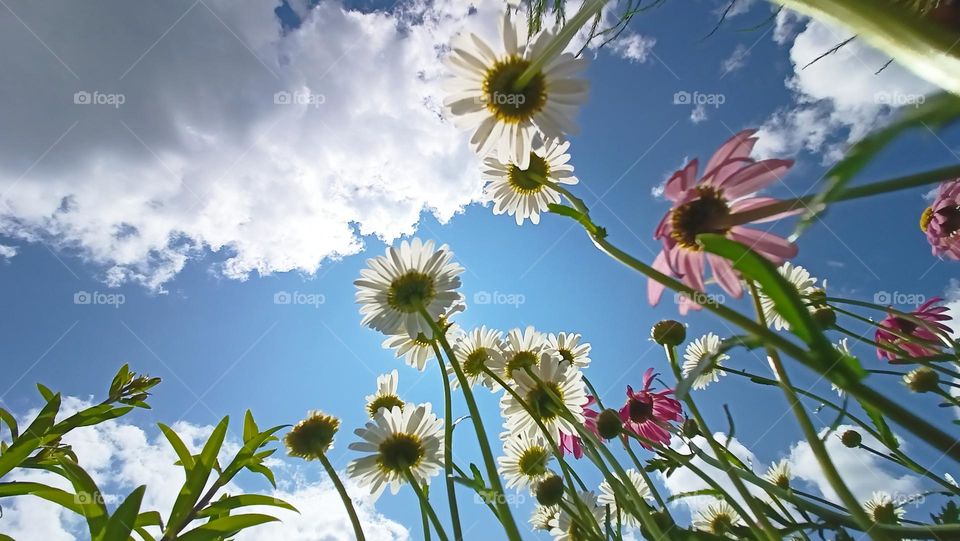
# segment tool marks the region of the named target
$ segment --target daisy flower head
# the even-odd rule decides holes
[[[284,442],[290,456],[294,456],[309,460],[316,459],[333,447],[333,440],[340,426],[340,419],[317,411],[311,411],[306,418],[297,423],[284,437]]]
[[[402,410],[405,406],[404,401],[400,399],[397,393],[398,383],[398,373],[396,369],[387,374],[383,374],[377,377],[377,390],[374,394],[366,396],[366,408],[370,417],[373,418],[382,410],[390,411],[396,406]]]
[[[738,538],[732,531],[735,527],[741,525],[742,521],[739,515],[733,507],[724,500],[717,500],[717,501],[698,512],[692,523],[694,529],[707,532],[716,535],[730,537],[735,539]]]
[[[577,434],[576,428],[564,417],[568,414],[576,424],[582,425],[585,421],[583,410],[588,401],[586,391],[581,372],[574,367],[563,366],[555,361],[549,361],[530,368],[530,373],[518,370],[515,374],[515,392],[524,403],[518,402],[510,392],[503,395],[500,406],[502,414],[506,420],[505,426],[510,432],[525,433],[531,436],[542,435],[537,420],[541,423],[548,432],[545,436],[556,442],[560,441],[561,433]],[[529,412],[524,405],[530,408]]]
[[[604,480],[599,487],[598,504],[603,508],[609,506],[609,512],[612,524],[617,524],[617,516],[620,515],[620,519],[624,525],[633,528],[640,528],[640,522],[637,518],[625,511],[621,511],[623,502],[618,503],[615,491],[608,481]],[[650,499],[652,494],[650,489],[645,480],[637,470],[633,468],[626,470],[628,478],[639,496],[645,499]],[[604,515],[606,515],[606,509],[604,509]]]
[[[551,529],[550,522],[556,519],[559,512],[559,506],[545,506],[536,504],[529,520],[530,525],[534,530],[543,531],[550,531]]]
[[[428,361],[436,357],[433,348],[432,341],[422,333],[418,333],[417,337],[411,337],[405,333],[400,334],[387,337],[382,344],[383,349],[394,349],[396,358],[402,358],[406,364],[420,371],[424,370]]]
[[[497,215],[505,213],[515,217],[517,225],[522,225],[527,218],[534,224],[539,224],[540,214],[547,211],[549,204],[560,203],[560,193],[552,187],[558,184],[575,185],[579,180],[573,175],[573,166],[569,163],[570,155],[566,153],[570,143],[552,140],[531,152],[528,166],[522,167],[513,162],[503,163],[493,157],[489,157],[484,160],[485,169],[483,173],[485,179],[489,181],[485,188],[486,195],[494,204],[493,212]]]
[[[848,339],[844,337],[845,338],[840,338],[834,347],[842,357],[856,358],[851,351],[849,347]],[[844,390],[834,383],[831,383],[831,389],[837,393],[842,398],[844,395]]]
[[[558,357],[564,362],[582,369],[588,367],[590,363],[590,357],[591,345],[588,343],[581,343],[582,338],[581,334],[561,332],[557,334],[550,333],[547,337],[546,341],[548,350]]]
[[[785,489],[789,488],[791,479],[793,477],[790,469],[788,460],[782,459],[779,461],[771,465],[763,476],[763,479],[781,488]]]
[[[544,364],[550,361],[558,362],[560,358],[554,356],[547,343],[546,336],[538,331],[532,326],[528,326],[525,330],[516,329],[510,330],[503,344],[502,357],[496,364],[491,361],[491,370],[507,381],[512,380],[518,372],[522,372],[526,368],[530,368]]]
[[[509,8],[504,14],[500,24],[501,43],[491,44],[473,34],[460,35],[452,44],[446,63],[453,76],[443,83],[448,95],[443,102],[455,125],[473,131],[469,145],[481,158],[493,153],[501,163],[513,163],[526,170],[530,164],[534,139],[539,133],[545,140],[564,139],[566,135],[576,133],[577,128],[573,120],[580,104],[585,101],[589,83],[579,76],[587,61],[550,46],[554,36],[552,32],[545,30],[533,36],[527,36],[526,24],[513,21]],[[517,87],[520,77],[536,61],[542,66],[521,88]]]
[[[406,334],[414,339],[419,335],[432,336],[430,325],[420,313],[421,306],[435,322],[457,305],[462,305],[462,296],[457,290],[461,284],[459,276],[464,270],[460,265],[452,261],[453,254],[445,244],[437,248],[432,241],[423,242],[418,237],[409,241],[403,240],[398,247],[388,247],[384,256],[367,259],[367,268],[361,270],[361,277],[354,282],[357,288],[356,299],[363,317],[361,323],[388,335]]]
[[[874,491],[871,496],[864,503],[864,508],[872,519],[878,523],[889,524],[897,524],[906,514],[903,508],[895,503],[891,495],[884,491]]]
[[[620,417],[624,424],[624,428],[645,439],[664,444],[669,444],[671,435],[667,428],[670,422],[682,420],[680,403],[669,396],[673,392],[670,388],[657,391],[650,390],[656,375],[651,367],[644,373],[643,386],[639,391],[635,391],[631,386],[627,386],[627,400],[620,410]],[[644,447],[650,448],[649,444],[641,442]]]
[[[796,255],[797,247],[787,240],[767,232],[745,227],[745,223],[759,223],[772,221],[796,212],[779,212],[752,219],[757,211],[778,201],[771,198],[753,195],[778,179],[792,167],[793,161],[774,159],[755,161],[749,157],[756,142],[755,130],[747,130],[739,133],[722,145],[709,161],[698,181],[698,161],[694,160],[673,175],[665,184],[664,195],[673,205],[655,229],[654,238],[662,243],[662,250],[652,265],[659,271],[674,276],[696,291],[705,292],[705,276],[707,263],[711,267],[714,280],[730,295],[739,299],[743,291],[740,277],[729,261],[704,251],[695,239],[698,235],[706,233],[719,234],[744,244],[778,265]],[[648,283],[648,300],[653,306],[659,302],[665,287],[652,279]],[[700,306],[692,299],[684,295],[680,301],[680,312],[685,313]],[[738,219],[738,215],[750,211],[751,217]]]
[[[933,204],[923,212],[920,225],[931,246],[933,255],[956,260],[960,260],[960,206],[960,179],[955,179],[941,184]]]
[[[572,516],[567,510],[577,509],[581,507],[568,496],[564,497],[565,505],[561,505],[559,513],[551,522],[551,535],[554,541],[582,541],[593,537],[590,533],[605,522],[605,509],[598,504],[596,493],[589,491],[583,491],[576,495],[583,507],[592,516],[597,524],[591,525],[581,524],[581,516]]]
[[[499,386],[485,370],[500,371],[505,364],[502,351],[502,332],[482,326],[460,336],[453,345],[454,354],[470,386],[481,384],[493,391],[499,390]],[[460,384],[454,374],[451,384],[455,387]],[[454,373],[451,366],[448,372]]]
[[[705,359],[712,359],[709,366],[700,373],[693,382],[692,387],[699,390],[704,389],[712,383],[719,381],[719,376],[726,375],[724,371],[720,369],[722,362],[729,359],[729,355],[720,353],[721,345],[721,340],[719,336],[713,333],[709,333],[688,344],[685,350],[682,368],[683,376],[686,377],[693,373],[702,362],[709,362]]]
[[[501,436],[504,448],[504,455],[497,458],[498,469],[506,482],[506,487],[519,489],[526,488],[532,489],[538,482],[553,474],[549,467],[553,455],[546,441],[540,436],[534,436],[524,433],[504,432]]]
[[[807,303],[808,311],[812,313],[818,308],[817,303],[810,302],[810,298],[815,295],[822,294],[826,286],[826,281],[821,287],[817,286],[817,278],[813,277],[806,269],[798,265],[794,265],[789,262],[784,262],[777,270]],[[773,300],[760,290],[759,299],[763,313],[766,322],[777,330],[790,330],[789,324],[776,310]]]
[[[418,483],[423,483],[440,472],[443,466],[443,421],[432,412],[430,404],[422,404],[415,407],[400,408],[396,407],[390,410],[383,410],[363,428],[354,431],[361,441],[350,444],[349,449],[368,454],[351,462],[346,471],[362,486],[369,487],[370,493],[379,496],[387,484],[391,485],[391,493],[396,494],[409,475]]]
[[[942,322],[952,320],[951,316],[947,315],[948,307],[938,304],[943,300],[936,297],[921,305],[907,317],[890,312],[879,324],[875,336],[875,342],[887,347],[877,347],[877,358],[891,360],[906,357],[914,358],[935,355],[941,352],[944,344],[942,335],[938,335],[937,331],[949,336],[952,330]]]

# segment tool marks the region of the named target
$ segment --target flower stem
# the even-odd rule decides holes
[[[347,493],[343,484],[329,460],[324,453],[318,453],[318,458],[335,487],[346,509],[354,531],[355,536],[357,541],[365,541],[365,537],[357,514],[351,498]]]
[[[494,495],[499,518],[504,527],[506,535],[510,541],[518,541],[522,539],[509,507],[506,502],[503,488],[490,447],[482,419],[471,388],[443,332],[423,306],[419,310],[421,315],[426,321],[437,338],[453,369],[463,392],[476,434],[483,459]]]
[[[406,478],[411,488],[416,494],[420,502],[421,510],[425,512],[433,525],[438,537],[442,541],[450,541],[427,497],[417,480],[408,468],[404,472]]]
[[[455,484],[453,478],[452,464],[453,460],[453,419],[451,390],[446,368],[435,339],[431,343],[439,366],[441,378],[443,383],[445,416],[444,421],[444,474],[449,508],[455,541],[462,541],[463,537],[455,491]]]

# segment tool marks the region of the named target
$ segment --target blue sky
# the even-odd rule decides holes
[[[0,330],[0,354],[6,369],[0,397],[5,408],[21,413],[38,405],[35,381],[76,397],[100,396],[120,363],[164,379],[151,401],[153,408],[126,418],[155,437],[155,422],[207,425],[228,414],[237,421],[249,407],[262,426],[297,422],[308,409],[320,408],[342,417],[344,426],[334,454],[336,466],[346,467],[351,430],[365,421],[364,396],[373,391],[376,375],[397,368],[405,400],[441,402],[436,365],[419,374],[381,348],[382,336],[360,326],[352,284],[367,257],[382,253],[385,245],[376,234],[408,230],[409,208],[396,218],[390,198],[351,210],[375,215],[346,217],[364,249],[342,250],[343,240],[311,275],[298,261],[290,272],[248,272],[244,281],[224,273],[224,264],[244,251],[242,229],[217,252],[209,249],[210,237],[184,235],[199,246],[159,287],[133,276],[156,271],[145,257],[121,260],[94,237],[77,233],[84,223],[44,229],[43,220],[27,211],[26,192],[4,190],[3,244],[17,248],[0,266],[0,300],[8,313]],[[738,33],[770,16],[767,4],[755,3],[707,40],[721,2],[670,3],[634,19],[630,32],[655,41],[641,60],[601,50],[589,67],[590,99],[580,114],[581,134],[573,139],[572,156],[581,184],[575,187],[614,241],[642,259],[653,261],[652,230],[668,206],[651,191],[690,157],[705,159],[735,131],[763,126],[774,151],[796,156],[798,163],[772,194],[787,197],[815,191],[833,150],[888,111],[875,103],[874,92],[924,87],[895,67],[858,88],[826,97],[815,78],[831,79],[858,63],[861,71],[875,64],[850,57],[829,58],[798,76],[792,57],[804,53],[813,33],[801,22],[777,44],[775,27]],[[544,331],[576,331],[594,346],[588,375],[609,403],[621,402],[626,384],[637,384],[648,365],[666,372],[663,354],[646,339],[650,326],[660,319],[679,317],[668,297],[657,309],[645,304],[645,280],[600,254],[571,222],[552,215],[522,227],[476,202],[450,216],[460,200],[432,200],[412,192],[412,209],[423,203],[415,235],[449,244],[465,270],[463,291],[470,307],[458,320],[466,328],[482,324],[503,329],[533,325]],[[835,294],[869,301],[879,291],[941,296],[957,275],[952,263],[935,261],[917,225],[926,192],[920,189],[836,206],[802,237],[797,262],[827,281]],[[780,395],[730,378],[702,393],[702,406],[718,429],[724,425],[721,406],[728,403],[737,421],[737,437],[764,465],[787,454],[798,436]],[[960,129],[940,133],[918,132],[890,147],[857,181],[866,182],[955,163],[960,149]],[[69,192],[71,176],[57,177],[58,147],[23,176],[30,159],[0,153],[4,185],[49,185]],[[375,508],[386,517],[409,527],[413,539],[419,538],[419,515],[405,490],[399,497],[383,496]],[[673,104],[678,91],[723,95],[723,105],[706,108],[707,119],[694,123],[690,106]],[[141,149],[114,147],[130,182],[156,163]],[[726,337],[731,332],[712,316],[695,313],[685,319],[691,338],[712,330]],[[45,70],[62,70],[56,62],[35,49],[34,38],[20,27],[15,37]],[[492,520],[463,490],[465,522],[480,531]],[[342,237],[305,219],[298,234],[324,245]],[[244,163],[223,176],[226,193],[254,184]],[[123,295],[119,306],[74,303],[79,292]],[[112,211],[123,216],[125,183],[111,175],[103,190],[115,195]],[[499,432],[495,397],[479,392],[491,435]],[[806,125],[782,121],[790,111],[810,110],[811,99],[822,116]],[[763,360],[739,351],[730,364],[765,374]],[[314,305],[275,304],[274,297],[285,292],[323,300]],[[148,153],[179,168],[177,146],[163,144]],[[265,249],[257,253],[265,271],[280,269],[282,256]],[[791,141],[784,135],[812,128],[823,129],[822,140]],[[458,457],[476,461],[477,456],[464,430],[457,443]],[[725,74],[722,66],[739,47],[747,52],[743,66]],[[151,136],[120,108],[116,113],[153,149]],[[485,294],[512,295],[520,304],[477,304]],[[130,77],[162,68],[146,56]],[[210,126],[241,130],[250,127],[222,119]],[[23,121],[8,105],[0,107],[0,118]],[[319,468],[307,467],[299,472],[309,480],[320,480]],[[328,101],[323,107],[365,107],[364,103]],[[117,280],[110,270],[115,265],[136,270]],[[115,157],[107,147],[95,147],[107,166]],[[362,130],[364,125],[343,125],[325,134]],[[932,415],[942,415],[931,400],[917,402]],[[871,350],[857,350],[866,365],[877,362]],[[258,480],[242,480],[246,489],[265,490]],[[273,213],[295,212],[286,198]],[[812,384],[809,374],[794,370],[800,384]],[[50,141],[33,145],[31,156],[39,156]],[[203,84],[186,80],[203,101]],[[78,150],[67,138],[64,161]],[[525,521],[530,502],[521,505],[516,517]],[[378,145],[354,149],[376,157]],[[441,483],[434,482],[434,494],[442,508]],[[399,220],[397,227],[377,225],[382,220]],[[271,215],[250,213],[272,225]],[[73,121],[64,113],[59,130]],[[146,220],[135,227],[144,237]],[[12,8],[30,13],[26,3]],[[217,212],[217,204],[198,212]]]

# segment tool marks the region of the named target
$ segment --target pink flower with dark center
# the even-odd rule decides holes
[[[583,455],[583,448],[582,439],[578,436],[561,431],[560,434],[559,448],[562,455],[566,455],[568,453],[572,453],[575,459],[579,460]],[[584,426],[593,433],[598,435],[597,426],[597,418],[600,413],[588,407],[596,402],[594,396],[588,396],[588,401],[583,405]]]
[[[778,265],[797,255],[797,247],[784,238],[739,224],[737,215],[749,211],[753,212],[780,201],[753,195],[781,177],[792,167],[793,161],[776,159],[756,161],[749,157],[755,143],[754,130],[744,130],[724,143],[711,158],[698,182],[698,161],[694,160],[673,175],[665,184],[664,195],[673,205],[656,228],[654,238],[662,242],[662,250],[653,263],[655,269],[680,279],[688,286],[700,292],[705,292],[705,278],[707,263],[711,267],[713,277],[724,290],[737,299],[744,293],[739,274],[734,270],[730,262],[718,256],[705,253],[695,240],[698,235],[706,233],[720,234],[744,244]],[[651,305],[657,305],[666,287],[652,279],[648,283],[648,299]],[[798,212],[776,212],[772,209],[770,214],[743,220],[745,224],[769,222]],[[695,300],[684,297],[680,303],[681,314],[691,309],[700,309]]]
[[[643,388],[636,392],[631,386],[627,386],[627,401],[619,411],[620,417],[624,424],[624,428],[645,439],[665,444],[669,444],[671,437],[670,433],[667,429],[672,421],[682,421],[681,404],[675,399],[668,396],[674,393],[672,389],[665,389],[657,391],[652,391],[651,386],[656,375],[651,367],[645,373],[643,379]],[[651,449],[649,444],[641,442],[644,447]]]
[[[941,184],[936,198],[932,205],[925,210],[921,218],[921,228],[925,233],[934,255],[949,258],[955,260],[960,260],[960,178]]]
[[[943,339],[936,331],[949,335],[952,330],[941,322],[952,320],[951,316],[947,315],[948,308],[938,304],[942,298],[934,298],[922,304],[916,311],[911,313],[912,318],[890,313],[879,325],[875,335],[875,342],[897,351],[882,348],[877,348],[878,359],[894,360],[900,358],[914,358],[935,355],[941,353],[943,346]]]

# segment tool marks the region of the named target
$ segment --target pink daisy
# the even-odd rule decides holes
[[[881,348],[877,349],[878,358],[890,361],[900,358],[914,358],[935,355],[941,352],[943,342],[940,336],[934,332],[934,329],[950,335],[950,328],[940,322],[952,320],[951,316],[947,315],[948,308],[944,306],[934,306],[943,300],[939,298],[933,298],[920,306],[917,310],[911,313],[913,319],[891,313],[880,323],[875,335],[875,341],[879,344],[894,348],[896,352]]]
[[[652,392],[650,388],[656,375],[651,367],[645,373],[643,379],[643,388],[639,391],[634,391],[632,387],[627,386],[627,401],[619,411],[624,428],[645,439],[665,444],[669,444],[671,437],[668,429],[670,421],[682,421],[681,404],[670,396],[673,392],[672,388]],[[647,449],[651,447],[645,443],[641,442]]]
[[[934,255],[949,258],[955,260],[960,260],[960,206],[960,178],[941,184],[936,198],[932,205],[925,210],[921,218],[921,228],[925,233]]]
[[[656,228],[654,238],[662,242],[662,250],[652,266],[661,272],[681,279],[685,284],[698,291],[705,291],[706,265],[710,265],[714,279],[730,295],[739,298],[743,291],[739,275],[728,260],[704,252],[695,240],[698,234],[715,233],[745,244],[777,265],[797,255],[797,246],[781,237],[737,224],[736,214],[759,209],[779,201],[772,198],[753,195],[786,173],[794,163],[790,160],[773,159],[756,161],[749,157],[757,139],[753,136],[756,130],[744,130],[723,144],[709,160],[702,176],[697,181],[698,163],[696,159],[674,174],[665,184],[664,195],[673,205]],[[658,303],[664,290],[663,285],[651,279],[648,284],[648,299],[653,306]],[[798,211],[776,213],[744,223],[760,223],[773,221]],[[690,308],[699,309],[699,305],[690,299],[682,298],[680,311],[685,314]]]
[[[560,437],[559,446],[561,454],[565,455],[568,453],[572,453],[575,459],[579,460],[583,455],[583,447],[582,440],[578,436],[560,431]],[[597,427],[597,418],[600,414],[588,407],[596,402],[593,396],[588,396],[588,401],[583,405],[584,426],[594,434],[598,434]]]

